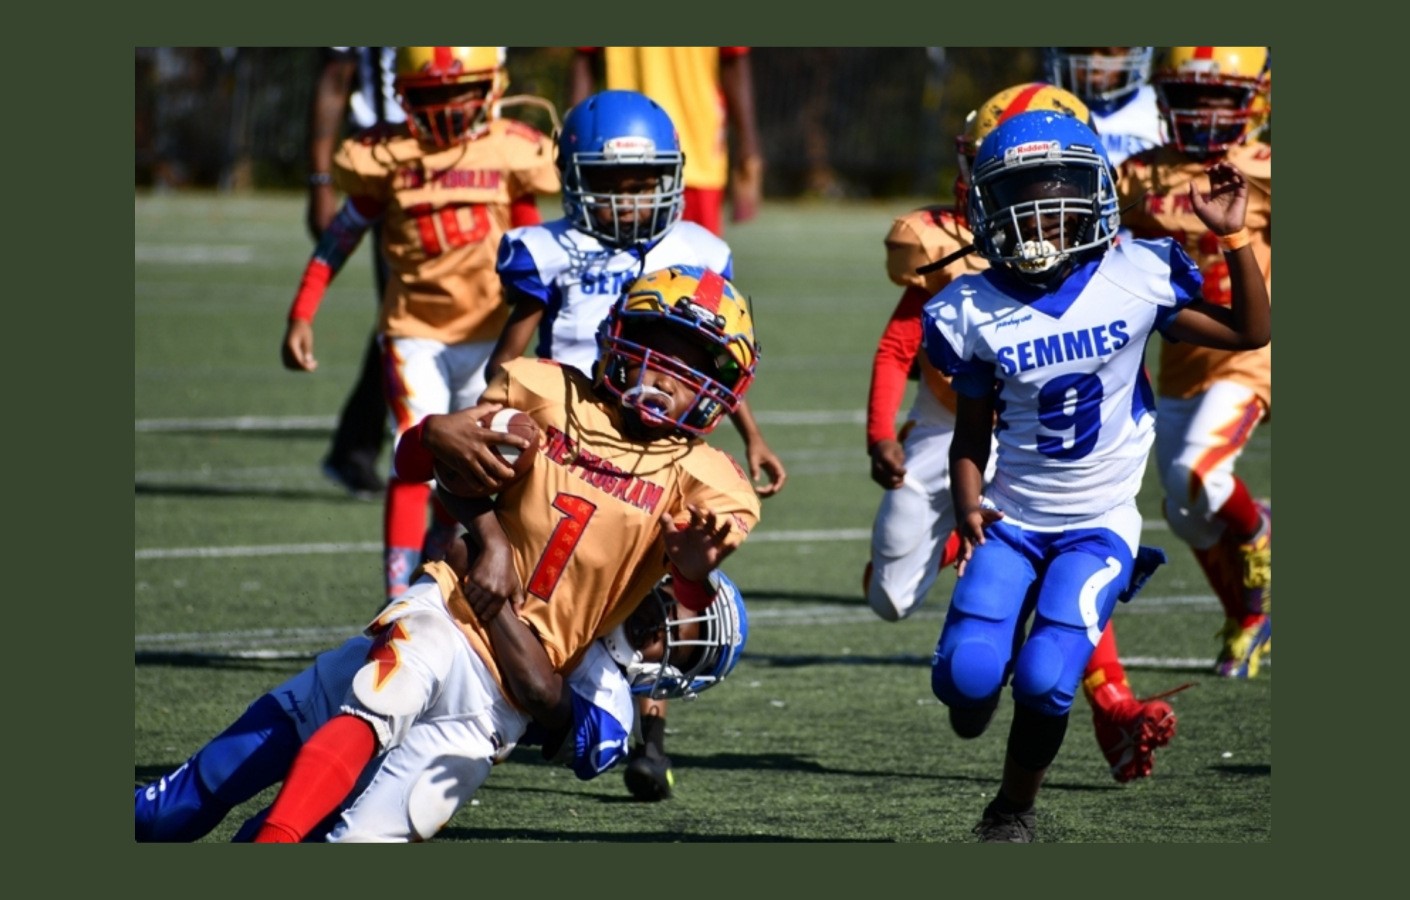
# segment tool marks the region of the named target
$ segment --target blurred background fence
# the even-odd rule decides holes
[[[829,197],[948,196],[954,176],[954,139],[966,113],[987,96],[1011,84],[1040,77],[1041,53],[1035,48],[780,48],[758,47],[752,51],[757,115],[767,163],[765,195],[779,197]],[[319,48],[162,48],[136,49],[135,174],[137,188],[164,190],[191,187],[238,191],[303,187],[306,171],[305,141],[309,102],[319,64]],[[510,93],[537,94],[566,112],[567,78],[571,47],[509,49]]]

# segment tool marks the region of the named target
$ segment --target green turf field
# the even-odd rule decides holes
[[[1009,716],[1007,697],[987,735],[966,743],[955,737],[929,687],[929,661],[954,575],[945,572],[921,611],[902,624],[876,619],[859,595],[868,531],[881,490],[868,479],[862,424],[873,346],[900,292],[884,277],[882,240],[892,218],[914,204],[884,205],[767,205],[757,220],[731,231],[738,285],[753,296],[762,355],[751,400],[765,435],[790,469],[787,488],[765,502],[761,526],[725,567],[749,601],[751,628],[746,653],[728,683],[692,702],[672,704],[666,745],[676,764],[677,797],[658,805],[631,803],[616,770],[588,783],[518,750],[436,839],[450,841],[963,842],[998,783]],[[335,414],[352,383],[373,317],[371,266],[363,247],[331,288],[317,320],[318,372],[288,373],[278,362],[284,316],[311,246],[303,228],[302,198],[291,195],[245,198],[166,195],[135,200],[135,783],[143,783],[172,768],[237,716],[259,693],[304,667],[313,653],[357,631],[379,606],[381,504],[350,499],[318,473]],[[1157,755],[1155,777],[1122,787],[1109,776],[1081,699],[1040,801],[1039,840],[1058,842],[1262,842],[1272,835],[1272,667],[1250,682],[1230,682],[1208,675],[1223,615],[1190,556],[1164,529],[1153,474],[1141,494],[1148,543],[1165,545],[1172,560],[1116,619],[1133,686],[1139,695],[1197,682],[1170,700],[1179,716],[1179,735]],[[1271,496],[1271,425],[1256,433],[1239,469],[1257,495]],[[241,819],[273,797],[272,791],[242,808],[206,840],[227,841]],[[716,442],[737,453],[741,442],[727,424]]]

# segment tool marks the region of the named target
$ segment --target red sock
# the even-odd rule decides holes
[[[1228,535],[1207,549],[1190,549],[1204,572],[1208,582],[1215,592],[1228,618],[1242,618],[1244,605],[1241,582],[1241,577],[1234,568],[1234,562],[1231,558],[1232,549]]]
[[[938,569],[943,570],[952,565],[959,557],[961,550],[961,539],[958,530],[952,530],[947,536]]]
[[[430,483],[405,481],[394,477],[389,480],[384,516],[384,542],[387,547],[402,547],[421,548],[427,526],[427,510],[431,492]]]
[[[1234,489],[1231,495],[1215,514],[1216,518],[1225,523],[1232,538],[1239,542],[1249,541],[1257,534],[1262,525],[1262,514],[1260,508],[1251,496],[1245,484],[1241,479],[1234,477]]]
[[[1089,699],[1095,706],[1100,698],[1119,699],[1113,692],[1097,693],[1097,689],[1107,683],[1125,688],[1127,678],[1124,668],[1119,659],[1113,624],[1109,621],[1084,671],[1083,685]],[[1129,687],[1116,693],[1123,695],[1129,694]]]
[[[375,754],[377,743],[371,724],[360,718],[345,713],[331,719],[316,731],[300,751],[263,824],[253,840],[257,843],[298,843],[346,799],[362,770]]]

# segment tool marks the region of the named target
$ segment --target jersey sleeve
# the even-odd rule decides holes
[[[926,305],[922,312],[922,346],[930,363],[939,371],[951,377],[954,391],[968,397],[985,397],[993,391],[996,374],[993,364],[974,357],[959,337],[958,326],[961,315],[959,306],[949,298],[955,293],[948,289]]]
[[[726,542],[730,547],[738,547],[757,524],[760,514],[760,501],[745,472],[730,454],[702,442],[694,447],[682,462],[687,477],[682,480],[681,508],[672,511],[679,518],[684,514],[686,505],[693,505],[714,512],[717,517],[728,520],[732,526]]]
[[[547,306],[549,299],[550,288],[544,281],[538,264],[524,239],[522,229],[513,229],[501,239],[497,257],[496,271],[505,290],[505,299],[511,301],[521,296],[531,297]]]

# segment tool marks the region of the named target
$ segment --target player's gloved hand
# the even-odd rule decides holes
[[[869,450],[871,461],[871,479],[888,491],[900,487],[906,473],[905,461],[906,457],[904,449],[899,441],[892,439],[883,439],[873,444]]]

